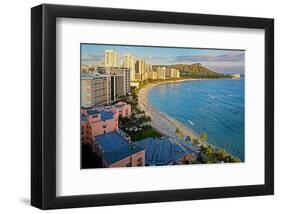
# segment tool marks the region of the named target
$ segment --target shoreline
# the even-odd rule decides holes
[[[183,82],[187,81],[204,80],[202,79],[182,79],[180,80],[171,80],[155,83],[151,83],[140,89],[138,93],[138,105],[140,109],[145,111],[151,118],[152,120],[152,124],[151,122],[152,127],[156,129],[162,134],[169,137],[176,139],[178,138],[178,134],[175,133],[177,128],[186,136],[188,135],[191,139],[198,138],[199,138],[199,135],[192,129],[183,124],[165,113],[162,112],[158,110],[149,103],[148,96],[150,90],[156,86],[163,84],[170,84]]]
[[[148,95],[151,89],[159,85],[164,84],[168,84],[179,83],[187,81],[206,80],[210,80],[208,79],[181,79],[179,80],[170,80],[153,83],[150,83],[139,90],[137,94],[138,98],[138,107],[151,117],[152,121],[150,125],[158,131],[165,136],[170,137],[176,140],[180,137],[179,136],[176,132],[176,128],[177,128],[181,131],[184,136],[188,136],[192,139],[196,138],[198,139],[200,144],[210,145],[218,150],[217,146],[201,140],[199,134],[194,131],[193,129],[188,127],[182,123],[152,106],[148,99]],[[230,156],[236,158],[236,156],[234,156],[230,153],[226,151]],[[229,78],[225,78],[223,79],[227,79]]]

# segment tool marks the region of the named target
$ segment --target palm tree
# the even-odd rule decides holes
[[[186,142],[190,142],[191,140],[190,136],[186,136],[185,141]]]
[[[224,160],[227,154],[225,150],[224,149],[220,149],[216,152],[218,153],[216,154],[219,160]]]
[[[199,144],[199,139],[197,138],[193,138],[192,140],[192,144],[198,146]]]
[[[209,144],[206,146],[206,155],[211,158],[213,157],[214,153],[212,146]]]
[[[200,140],[206,142],[208,141],[207,134],[206,133],[202,133],[200,136]]]
[[[180,132],[180,131],[176,126],[175,134],[179,134]]]

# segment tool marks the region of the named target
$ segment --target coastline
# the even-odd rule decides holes
[[[170,84],[188,81],[201,80],[203,79],[183,79],[181,80],[172,80],[156,83],[151,83],[140,89],[138,93],[138,105],[140,109],[145,111],[152,119],[152,123],[151,124],[153,128],[157,129],[160,133],[164,135],[175,139],[179,137],[176,133],[176,129],[179,129],[186,137],[187,135],[191,138],[199,138],[199,135],[193,130],[175,119],[164,113],[158,110],[150,104],[149,100],[148,99],[148,95],[151,89],[158,85],[165,84]]]

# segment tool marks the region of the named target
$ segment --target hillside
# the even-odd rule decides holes
[[[170,68],[178,69],[180,71],[180,75],[181,77],[198,78],[231,78],[231,76],[215,72],[203,66],[199,63],[194,63],[196,64],[178,64],[165,66],[165,67]],[[162,65],[157,65],[159,66],[152,66],[156,68],[157,67]]]

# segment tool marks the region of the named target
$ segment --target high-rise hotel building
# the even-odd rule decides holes
[[[166,75],[166,67],[157,67],[156,71],[157,73],[157,79],[165,79]]]
[[[110,92],[111,86],[110,88],[111,83],[109,75],[88,75],[86,76],[82,76],[81,79],[81,106],[84,107],[96,107],[104,105],[110,103]]]
[[[167,69],[166,72],[166,77],[169,78],[179,78],[180,77],[180,73],[179,70],[170,68],[171,69]]]
[[[112,50],[105,50],[104,59],[104,65],[108,67],[115,67],[119,66],[118,57],[118,52],[116,52]]]
[[[130,91],[130,68],[120,67],[116,67],[114,68],[110,68],[111,84],[111,99],[112,101],[116,101],[119,98],[127,95]]]
[[[145,67],[145,60],[143,59],[139,59],[141,60],[137,60],[135,64],[135,73],[136,71],[135,78],[136,80],[140,81],[144,79]]]
[[[135,57],[133,55],[129,54],[125,54],[124,56],[124,60],[123,67],[131,69],[130,70],[130,81],[135,81]]]
[[[98,67],[98,72],[102,74],[109,75],[110,77],[110,99],[111,101],[115,101],[119,98],[124,96],[130,93],[130,68],[122,67],[100,67],[102,66]]]

